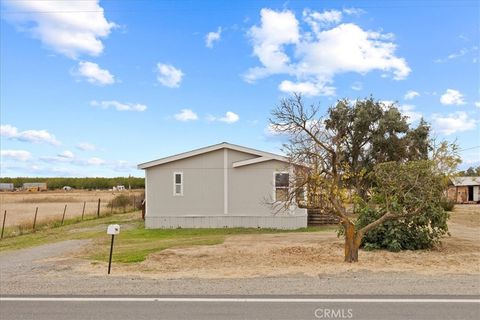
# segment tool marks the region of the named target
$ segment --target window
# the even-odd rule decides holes
[[[173,187],[174,185],[173,194],[175,196],[183,196],[183,173],[181,172],[174,172],[173,179]]]
[[[275,182],[274,180],[275,186],[275,201],[287,201],[288,197],[289,181],[289,174],[285,172],[278,172],[280,173],[275,173]]]

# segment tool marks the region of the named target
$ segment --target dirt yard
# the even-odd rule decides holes
[[[354,264],[343,263],[343,241],[337,237],[334,231],[306,233],[238,235],[229,236],[223,244],[170,249],[152,254],[141,264],[119,264],[115,266],[117,275],[132,275],[165,279],[196,278],[242,278],[301,275],[314,276],[321,274],[339,274],[350,271],[387,272],[405,272],[426,275],[459,274],[480,275],[480,205],[462,205],[456,207],[449,223],[451,236],[444,239],[439,247],[433,250],[407,251],[396,253],[381,250],[377,251],[360,251],[359,262]],[[104,274],[105,264],[85,264],[78,265],[79,271],[97,274]]]
[[[104,191],[91,191],[76,190],[72,191],[64,191],[28,192],[0,192],[0,222],[3,218],[4,211],[7,210],[6,226],[13,226],[21,224],[29,224],[33,223],[36,208],[38,207],[37,223],[48,220],[61,219],[65,205],[67,205],[66,214],[66,219],[76,216],[81,216],[85,201],[85,215],[89,215],[96,214],[99,198],[101,203],[101,212],[108,210],[107,205],[113,198],[122,192]],[[141,191],[132,191],[139,195]],[[123,191],[127,194],[130,191]]]
[[[371,294],[375,295],[392,294],[480,294],[480,206],[465,206],[456,206],[449,224],[452,236],[444,239],[441,246],[433,250],[393,253],[384,251],[360,252],[358,264],[347,264],[343,262],[343,244],[333,231],[293,233],[236,235],[227,236],[224,243],[216,245],[173,248],[150,254],[144,262],[129,264],[113,263],[113,275],[106,275],[107,263],[87,259],[83,253],[96,243],[94,239],[66,240],[14,251],[0,252],[1,294],[113,294],[149,294],[153,295],[166,294],[323,294]],[[123,231],[130,226],[128,221],[122,224]],[[109,245],[105,244],[104,248],[95,249],[108,251]],[[121,244],[121,234],[115,244]]]

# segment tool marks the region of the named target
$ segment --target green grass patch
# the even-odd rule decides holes
[[[106,236],[106,229],[108,225],[113,223],[122,224],[130,223],[138,221],[139,212],[110,215],[98,218],[89,217],[82,221],[78,218],[66,219],[63,226],[59,225],[57,221],[43,224],[34,231],[28,230],[22,234],[14,236],[20,226],[9,228],[7,235],[10,235],[0,241],[0,252],[3,251],[19,249],[65,240],[76,239],[94,239],[102,236]]]
[[[80,221],[77,218],[66,220],[63,226],[54,225],[45,225],[34,232],[7,238],[0,241],[0,251],[13,250],[66,240],[75,239],[89,239],[93,241],[80,253],[81,257],[95,261],[108,261],[111,237],[106,234],[108,224],[120,224],[121,232],[115,239],[113,261],[121,263],[134,263],[144,261],[149,254],[161,251],[169,248],[188,247],[202,245],[214,245],[223,243],[228,235],[251,234],[265,234],[303,232],[317,232],[335,230],[335,226],[310,227],[294,230],[287,230],[252,228],[183,229],[144,229],[144,221],[140,219],[140,212],[110,215],[95,219]]]
[[[146,259],[149,254],[170,248],[187,247],[198,245],[213,245],[223,243],[226,237],[230,235],[249,234],[265,234],[303,232],[315,232],[332,230],[336,230],[336,227],[329,226],[315,227],[311,227],[294,230],[263,229],[259,228],[226,228],[204,229],[143,229],[143,221],[136,224],[134,228],[120,233],[115,239],[113,262],[128,263],[140,262]],[[108,261],[109,255],[109,246],[111,239],[108,237],[100,239],[89,249],[85,256],[87,258],[99,261]]]
[[[35,229],[33,229],[33,222],[28,222],[19,224],[14,226],[6,227],[4,231],[4,239],[7,238],[16,237],[27,234],[38,233],[42,231],[49,230],[56,228],[64,227],[70,225],[76,225],[80,224],[84,225],[87,221],[94,221],[93,224],[100,224],[104,223],[104,219],[110,217],[118,217],[120,213],[116,211],[110,211],[101,214],[100,219],[95,215],[85,215],[83,219],[79,216],[65,218],[63,222],[56,217],[49,220],[43,220],[36,223]],[[137,218],[139,217],[140,213],[137,212]]]

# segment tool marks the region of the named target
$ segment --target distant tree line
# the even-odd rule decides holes
[[[469,167],[467,170],[461,171],[457,174],[460,176],[480,176],[480,166],[476,166],[478,167]]]
[[[65,186],[69,186],[75,189],[110,189],[118,185],[122,185],[128,188],[129,186],[133,189],[145,188],[145,182],[144,178],[132,177],[116,177],[112,178],[96,177],[75,178],[65,177],[48,178],[34,177],[17,177],[13,178],[5,177],[0,179],[0,183],[13,183],[15,188],[19,188],[22,187],[23,183],[32,182],[46,182],[49,190],[56,189],[60,189]]]

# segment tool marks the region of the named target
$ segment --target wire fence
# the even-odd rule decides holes
[[[15,219],[13,212],[11,215],[7,209],[3,210],[0,239],[17,236],[34,232],[40,229],[44,229],[53,228],[86,220],[91,220],[119,213],[125,213],[137,210],[141,210],[144,202],[144,194],[133,193],[129,194],[120,194],[108,201],[100,198],[94,202],[90,201],[85,201],[78,203],[69,203],[61,204],[61,212],[52,213],[52,210],[48,208],[44,212],[39,204],[34,204],[34,208],[28,218],[24,218],[21,220],[9,225],[9,219]],[[57,202],[56,209],[57,211],[59,206]]]

